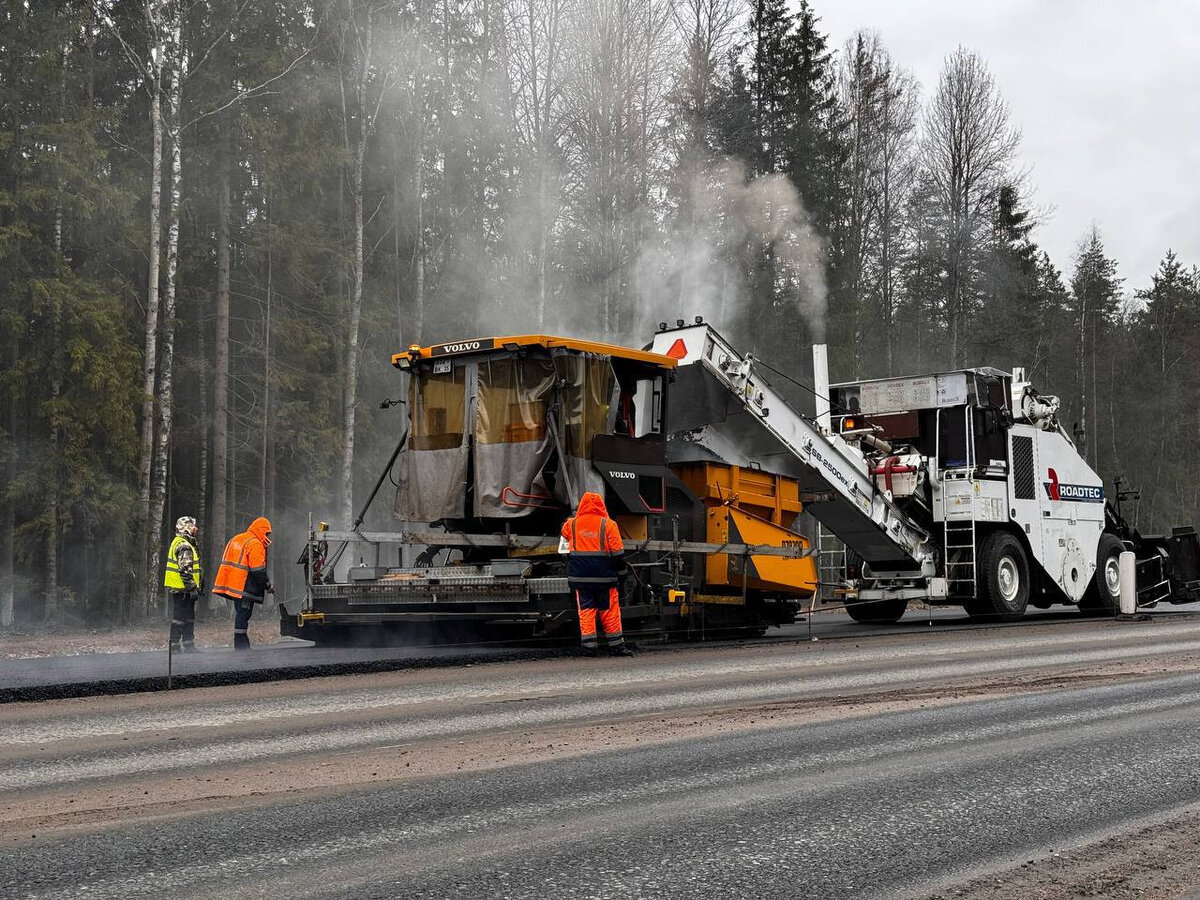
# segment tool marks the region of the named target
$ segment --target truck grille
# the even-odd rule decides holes
[[[1015,499],[1026,500],[1036,499],[1036,490],[1033,451],[1033,438],[1025,436],[1013,436],[1012,441],[1013,465],[1013,486]]]

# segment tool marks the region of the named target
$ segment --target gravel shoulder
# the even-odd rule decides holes
[[[165,620],[160,624],[144,624],[130,627],[107,629],[71,628],[0,632],[0,659],[30,659],[47,657],[118,653],[166,649],[170,624]],[[227,647],[232,645],[232,614],[221,610],[213,618],[197,621],[195,628],[196,643],[201,647]],[[278,613],[256,609],[250,624],[250,638],[253,644],[270,644],[280,641]]]
[[[932,895],[922,895],[918,900],[1011,900],[1017,896],[1026,900],[1183,900],[1200,900],[1200,861],[1196,855],[1196,836],[1200,828],[1200,810],[1192,808],[1169,820],[1156,822],[1132,831],[1061,849],[1024,861],[1006,869],[985,873]]]

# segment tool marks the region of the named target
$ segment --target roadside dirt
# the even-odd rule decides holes
[[[0,659],[21,659],[68,655],[129,652],[164,649],[169,633],[169,623],[165,620],[159,625],[143,625],[117,629],[60,629],[0,633]],[[198,622],[194,630],[198,647],[223,647],[232,645],[232,616],[221,615],[218,619]],[[250,622],[250,640],[257,645],[280,641],[278,616],[275,612],[265,613],[259,608]]]
[[[923,899],[934,900],[1074,900],[1087,897],[1096,900],[1200,900],[1200,859],[1196,854],[1196,836],[1200,829],[1200,812],[1191,812],[1186,815],[1127,834],[1100,840],[1033,859],[1009,869],[979,877]]]

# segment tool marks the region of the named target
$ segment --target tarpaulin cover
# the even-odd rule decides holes
[[[603,480],[592,464],[592,443],[596,435],[607,430],[610,420],[610,409],[615,383],[615,377],[609,357],[596,355],[555,355],[554,364],[561,386],[559,393],[559,417],[563,440],[564,464],[574,496],[566,496],[566,486],[560,478],[555,492],[562,503],[573,508],[584,492],[592,491],[603,494]]]
[[[554,452],[554,440],[547,427],[547,412],[554,391],[555,369],[550,359],[501,357],[478,361],[475,426],[475,479],[474,512],[479,517],[520,517],[554,502],[554,498],[541,473]]]
[[[464,518],[468,468],[468,425],[473,367],[453,366],[449,372],[435,374],[428,372],[415,373],[410,382],[409,403],[411,426],[409,437],[398,464],[399,483],[394,510],[396,519],[414,522],[431,522],[444,518]]]
[[[410,385],[411,432],[398,464],[399,488],[395,505],[395,518],[416,523],[470,517],[515,518],[556,503],[572,509],[585,491],[603,492],[603,479],[591,462],[595,436],[611,430],[617,385],[608,356],[556,353],[551,359],[511,355],[456,361],[448,372],[434,374],[426,370],[413,375]],[[563,457],[554,478],[547,477],[558,444]],[[474,476],[472,509],[467,509],[468,478]],[[551,411],[559,435],[550,432]]]

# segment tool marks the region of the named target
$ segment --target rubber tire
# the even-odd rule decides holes
[[[856,601],[847,604],[847,612],[854,621],[861,624],[894,624],[903,616],[907,608],[908,600],[903,598],[886,598],[861,602]]]
[[[979,576],[979,596],[965,608],[974,617],[1006,622],[1018,621],[1024,616],[1031,595],[1032,577],[1026,552],[1020,540],[1008,532],[996,531],[987,534],[980,543],[977,564]]]
[[[1114,617],[1120,610],[1120,590],[1119,579],[1115,582],[1117,590],[1114,595],[1107,587],[1106,568],[1111,560],[1119,576],[1119,555],[1126,549],[1122,541],[1113,534],[1107,533],[1101,535],[1097,550],[1097,568],[1092,580],[1079,604],[1079,609],[1084,615]]]

